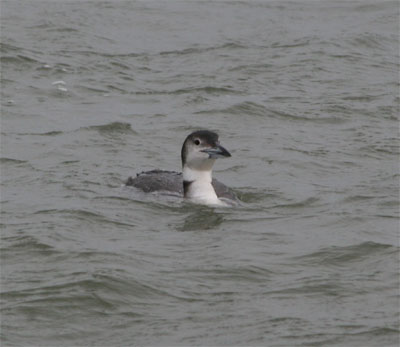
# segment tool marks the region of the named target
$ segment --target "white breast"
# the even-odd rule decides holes
[[[183,181],[193,182],[189,186],[185,197],[197,203],[200,203],[208,205],[214,205],[227,206],[227,204],[222,201],[218,198],[212,185],[212,174],[211,170],[194,170],[184,166],[183,171]]]

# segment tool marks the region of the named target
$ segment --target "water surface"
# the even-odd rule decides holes
[[[399,346],[398,144],[399,84],[398,1],[253,1],[249,2],[119,1],[5,1],[1,3],[1,60],[2,74],[1,107],[1,157],[2,243],[1,258],[2,321],[1,338],[3,346],[368,346]],[[217,131],[224,146],[232,153],[232,158],[215,163],[215,177],[234,189],[244,204],[233,208],[209,208],[155,195],[149,197],[120,187],[129,175],[155,168],[180,170],[180,146],[188,133],[201,127]]]

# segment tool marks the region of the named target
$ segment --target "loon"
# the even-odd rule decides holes
[[[204,130],[198,130],[188,135],[183,144],[181,152],[182,168],[182,174],[174,171],[155,170],[138,173],[135,178],[129,177],[125,186],[133,186],[146,192],[165,191],[175,193],[193,202],[201,204],[227,206],[235,204],[239,201],[237,197],[233,191],[222,183],[217,180],[212,178],[212,168],[216,159],[221,158],[231,157],[231,154],[219,143],[218,136],[215,132]]]

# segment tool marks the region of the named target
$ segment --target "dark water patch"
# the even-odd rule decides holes
[[[276,291],[271,291],[266,294],[276,296],[281,299],[287,298],[293,295],[296,296],[304,295],[308,297],[318,296],[335,297],[340,297],[344,295],[350,295],[348,286],[345,285],[335,280],[323,279],[308,279],[303,278],[299,281],[297,286],[295,281],[289,288],[282,288]]]
[[[385,95],[352,95],[348,96],[342,97],[342,100],[352,101],[363,102],[373,102],[382,98]]]
[[[102,125],[92,126],[85,128],[85,129],[98,131],[99,133],[104,134],[137,134],[133,129],[132,130],[131,124],[122,122],[113,122],[106,124]]]
[[[347,197],[343,200],[343,202],[348,203],[355,203],[365,201],[373,200],[381,198],[382,196],[380,197],[376,195],[355,195]]]
[[[74,220],[78,220],[86,222],[102,224],[103,225],[108,224],[118,226],[133,227],[133,225],[129,223],[124,223],[117,219],[111,219],[101,214],[85,210],[73,209],[50,209],[46,210],[42,210],[34,212],[34,215],[62,216],[70,218]]]
[[[127,94],[128,94],[128,92],[125,88],[124,86],[118,87],[117,85],[113,84],[107,84],[106,87],[108,88],[108,92],[115,92],[122,95]]]
[[[329,149],[324,148],[320,148],[313,150],[306,150],[290,147],[283,147],[282,149],[286,151],[292,151],[304,154],[308,156],[322,158],[322,157],[326,157],[330,152],[329,153]],[[318,166],[324,167],[324,166],[317,162],[314,164]],[[306,164],[309,165],[309,163]]]
[[[34,258],[42,257],[46,258],[53,255],[60,254],[53,246],[38,240],[37,238],[30,236],[16,236],[14,237],[3,237],[2,240],[3,247],[1,254],[1,258],[4,263],[9,263],[11,259],[17,255],[17,253],[25,255],[23,257],[30,255]]]
[[[141,57],[148,58],[148,53],[136,53],[132,52],[126,53],[110,53],[94,50],[59,50],[59,53],[69,56],[78,56],[83,55],[81,56],[100,58],[98,57],[114,59],[125,58],[139,58]]]
[[[1,157],[3,158],[0,158],[0,164],[6,164],[17,165],[21,165],[28,164],[29,162],[25,160],[22,160],[10,158]]]
[[[114,60],[109,63],[109,64],[118,68],[120,68],[124,70],[128,70],[127,71],[131,70],[131,66],[126,63],[122,61],[121,61]]]
[[[194,47],[183,49],[184,50],[165,51],[158,53],[160,56],[179,55],[196,55],[207,52],[218,50],[224,50],[222,51],[229,50],[241,49],[245,49],[248,47],[241,44],[233,42],[231,42],[220,45],[205,47]]]
[[[398,143],[397,139],[388,139],[379,143],[371,144],[366,146],[362,146],[359,150],[364,153],[368,156],[373,156],[382,154],[382,155],[386,154],[398,156],[400,153],[400,147]]]
[[[340,334],[331,334],[327,333],[302,335],[302,338],[307,338],[309,342],[301,344],[301,346],[313,346],[317,347],[322,346],[369,346],[388,346],[398,346],[400,341],[398,329],[386,327],[371,327],[366,325],[360,326],[354,326],[351,325],[347,326],[337,326],[347,331]],[[371,340],[380,341],[376,344],[371,345]],[[293,338],[299,338],[299,336],[293,336]]]
[[[397,215],[382,214],[378,213],[374,215],[374,217],[383,218],[392,219],[399,220],[399,213],[395,214]]]
[[[4,237],[3,236],[2,241],[7,242],[9,242],[13,245],[7,247],[21,247],[23,248],[27,246],[33,246],[33,247],[38,249],[39,250],[49,250],[54,248],[51,246],[38,241],[35,237],[31,236],[27,236],[25,235],[23,236],[14,236]],[[16,224],[19,225],[30,225],[28,224]]]
[[[316,203],[320,201],[320,199],[315,197],[311,197],[297,202],[292,202],[284,204],[278,204],[270,207],[270,208],[279,209],[300,209],[308,207],[312,207],[316,205]]]
[[[363,329],[364,331],[351,334],[349,335],[354,338],[358,337],[362,337],[366,338],[366,343],[370,342],[369,338],[382,337],[382,345],[389,346],[394,342],[394,346],[398,346],[400,339],[400,329],[393,327],[382,326],[380,327],[374,327]]]
[[[396,216],[391,216],[394,217],[399,216],[400,210],[400,201],[398,200],[386,200],[388,201],[383,201],[379,202],[379,206],[383,207],[384,208],[397,208],[396,213],[397,211]]]
[[[37,66],[35,65],[40,64],[40,62],[34,58],[25,55],[19,54],[20,55],[12,56],[6,56],[2,55],[0,58],[0,62],[2,66],[10,65],[14,65],[19,69],[17,70],[21,70],[21,67],[27,68],[33,66]]]
[[[297,317],[281,316],[282,317],[278,317],[270,319],[269,319],[267,323],[271,328],[275,328],[290,327],[290,329],[295,329],[299,331],[302,331],[305,326],[308,326],[309,322],[307,319]],[[289,336],[284,336],[287,337],[291,337]]]
[[[139,189],[132,186],[123,185],[121,190],[125,197],[129,200],[135,203],[135,205],[144,207],[153,211],[162,213],[163,211],[168,212],[174,214],[184,214],[189,212],[193,212],[194,207],[189,204],[183,204],[183,200],[181,195],[174,192],[162,191],[156,192],[146,193]]]
[[[321,113],[325,114],[336,115],[334,114],[340,115],[340,117],[336,116],[331,116],[327,119],[332,118],[335,122],[333,123],[342,123],[346,121],[348,119],[344,117],[346,117],[351,116],[353,113],[353,109],[348,106],[346,106],[335,103],[333,104],[328,102],[324,105],[322,105],[321,109]]]
[[[59,23],[52,21],[48,19],[45,19],[41,20],[36,24],[28,26],[26,28],[31,30],[51,32],[52,33],[56,32],[63,33],[70,33],[79,32],[79,29],[73,27],[69,27],[61,25]]]
[[[355,53],[351,54],[342,54],[332,53],[328,55],[330,56],[329,57],[337,59],[347,63],[356,63],[361,61],[362,59],[362,55],[360,54]],[[324,81],[324,83],[337,84],[342,84],[346,83],[347,79],[333,79],[328,81]]]
[[[360,335],[360,334],[364,335],[379,336],[397,335],[398,340],[400,337],[399,335],[400,329],[385,327],[377,327],[367,330],[369,331],[361,332],[354,335]]]
[[[227,108],[219,109],[213,109],[195,112],[195,114],[229,114],[242,115],[267,116],[267,109],[263,105],[252,102],[244,102]]]
[[[203,87],[194,87],[182,89],[178,89],[174,91],[171,92],[171,94],[178,94],[176,95],[182,94],[201,93],[213,95],[225,95],[236,94],[240,94],[242,93],[229,87],[221,87],[209,86],[205,86]]]
[[[239,190],[235,190],[235,192],[240,200],[245,203],[255,203],[263,201],[270,201],[282,197],[278,194],[270,191],[271,190],[265,189],[255,189],[251,187],[241,187],[241,189]]]
[[[80,160],[66,160],[68,161],[64,161],[59,164],[64,165],[70,165],[82,163],[81,162]],[[94,183],[92,182],[86,182],[89,183]]]
[[[357,1],[355,6],[353,6],[349,7],[348,10],[356,13],[363,12],[368,12],[375,13],[375,12],[384,10],[385,8],[392,9],[396,7],[397,6],[398,8],[398,2],[389,0],[390,1],[384,1],[377,3],[370,2],[362,3],[358,4]]]
[[[229,72],[234,72],[238,71],[240,72],[244,72],[251,75],[273,71],[275,68],[273,64],[263,63],[261,64],[251,64],[239,65],[228,69]]]
[[[63,131],[49,131],[51,132],[41,133],[36,134],[32,134],[30,135],[46,136],[55,136],[60,135],[64,133]]]
[[[268,109],[263,105],[254,102],[250,102],[248,101],[233,106],[226,109],[225,113],[232,114],[241,114],[257,116],[261,116],[263,117],[268,115]]]
[[[392,121],[397,122],[399,121],[400,109],[400,98],[398,99],[397,99],[393,102],[395,106],[378,106],[376,114],[378,114],[384,118]],[[397,88],[395,89],[400,89],[400,85],[395,87]]]
[[[397,253],[397,248],[390,245],[372,242],[364,242],[364,243],[343,247],[335,246],[324,248],[319,251],[307,255],[294,258],[294,259],[310,266],[312,265],[321,266],[321,265],[339,267],[346,266],[350,263],[361,262],[375,255],[392,254]]]
[[[77,29],[72,27],[51,27],[53,28],[49,28],[52,32],[67,33],[78,33],[81,31]]]
[[[223,268],[216,265],[210,269],[199,269],[191,270],[190,272],[203,279],[214,280],[221,280],[238,283],[250,281],[251,282],[255,282],[259,284],[260,282],[265,283],[269,280],[275,275],[275,272],[266,268],[258,266],[253,265],[241,266],[229,268]],[[231,294],[237,294],[234,290]],[[219,295],[222,293],[218,293]]]
[[[126,296],[138,298],[148,298],[162,296],[167,293],[159,289],[125,276],[124,279],[115,276],[99,274],[86,275],[81,279],[72,279],[68,280],[57,279],[53,280],[54,284],[41,286],[34,286],[27,289],[15,291],[7,291],[2,294],[4,298],[25,298],[24,303],[44,302],[54,300],[63,303],[74,301],[77,295],[83,300],[93,301],[93,296],[91,293],[100,295],[108,293],[118,296],[122,298]],[[79,294],[86,291],[84,296]],[[97,299],[93,304],[96,306]],[[113,304],[107,304],[109,307]]]
[[[129,291],[131,295],[137,298],[162,297],[167,294],[167,293],[159,288],[144,283],[125,276],[122,278],[118,278],[114,276],[99,274],[94,274],[93,276],[96,281],[92,283],[94,290],[98,286],[102,286],[104,290],[109,291],[113,293],[118,293],[121,295],[125,295]]]
[[[238,94],[242,94],[242,92],[231,88],[232,87],[223,87],[207,86],[202,87],[194,87],[182,88],[170,91],[164,91],[166,90],[160,91],[161,90],[142,91],[134,92],[135,95],[181,95],[187,94],[200,93],[208,95],[225,95]]]
[[[19,303],[17,307],[5,307],[2,314],[12,313],[16,314],[17,313],[30,316],[31,317],[40,317],[48,319],[53,318],[62,318],[70,313],[76,313],[80,311],[94,310],[95,311],[113,310],[113,304],[93,293],[82,294],[76,293],[65,293],[64,295],[51,287],[48,287],[47,290],[39,294],[26,294],[23,303]],[[3,296],[10,300],[15,300],[18,295],[11,295],[7,293]],[[59,291],[67,291],[71,289],[66,286]],[[84,282],[82,281],[79,286],[84,289]],[[31,298],[34,296],[45,296],[42,298]]]
[[[224,222],[224,216],[220,214],[210,213],[212,211],[211,209],[207,210],[203,209],[196,212],[186,217],[185,218],[182,225],[177,228],[178,231],[183,231],[206,230],[215,229]]]
[[[271,44],[271,48],[289,48],[304,47],[310,45],[310,41],[311,42],[316,39],[314,38],[309,37],[311,38],[304,38],[292,40],[294,41],[290,43],[275,42]]]
[[[125,202],[131,202],[132,200],[131,198],[122,196],[96,196],[91,199],[94,201],[105,201]],[[117,187],[112,187],[115,188]]]
[[[96,88],[98,87],[88,86],[80,85],[77,89],[84,93],[88,92],[90,93],[104,95],[108,94],[109,92],[108,90],[104,89]]]
[[[51,131],[43,133],[16,133],[16,135],[23,136],[57,136],[65,133],[64,131],[60,131],[54,130],[56,131]]]
[[[371,49],[380,50],[384,49],[386,44],[392,45],[394,41],[386,36],[374,33],[364,33],[366,34],[358,35],[358,36],[351,39],[350,38],[350,43],[356,47],[359,47]]]
[[[76,214],[76,215],[81,217],[82,218],[102,218],[102,216],[98,214],[91,212],[83,210],[78,210],[68,209],[64,210],[52,209],[48,209],[44,210],[40,210],[33,213],[38,215],[43,214],[43,215],[50,214]]]
[[[2,54],[3,55],[10,52],[14,53],[16,52],[20,52],[23,50],[22,48],[15,45],[9,44],[11,43],[0,42],[0,51]]]
[[[347,121],[347,119],[340,117],[327,116],[319,115],[315,117],[307,117],[303,115],[297,115],[279,110],[273,109],[270,108],[258,103],[247,101],[222,109],[213,109],[195,112],[195,114],[220,114],[248,116],[252,116],[278,119],[290,121],[303,122],[311,122],[327,124],[340,124]]]

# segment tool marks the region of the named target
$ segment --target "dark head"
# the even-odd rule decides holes
[[[194,132],[187,136],[187,137],[183,144],[181,153],[182,165],[183,166],[187,165],[193,169],[202,170],[211,170],[216,158],[230,157],[231,155],[226,149],[219,144],[218,137],[216,133],[206,130],[200,130]]]

